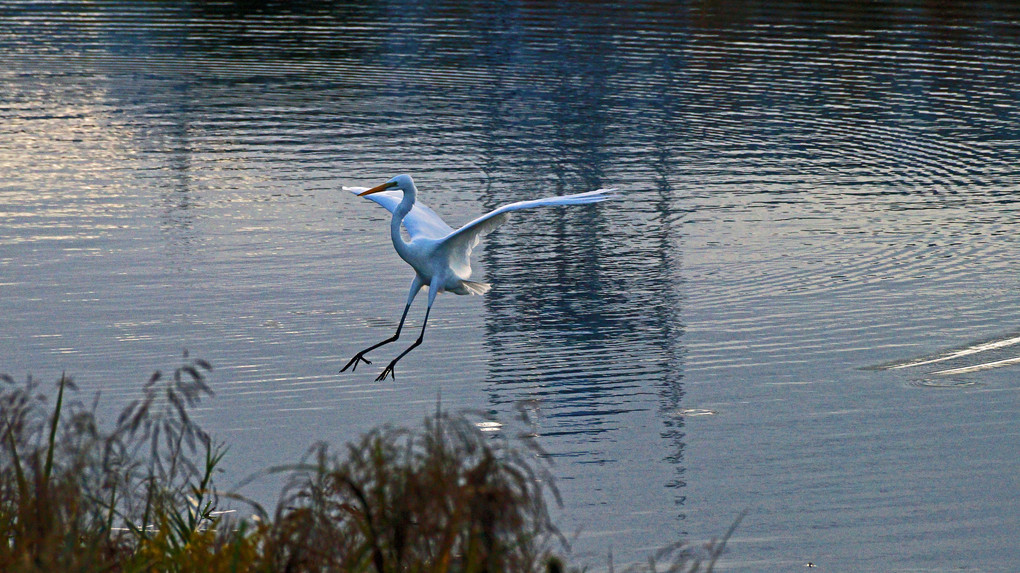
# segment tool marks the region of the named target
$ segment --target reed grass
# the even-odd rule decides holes
[[[335,453],[328,444],[316,444],[300,462],[266,471],[288,473],[288,483],[273,514],[236,494],[218,490],[214,479],[228,448],[210,438],[189,412],[212,393],[206,379],[210,364],[186,355],[169,377],[156,372],[143,387],[142,397],[126,406],[111,427],[104,429],[96,415],[98,398],[87,405],[76,399],[74,382],[63,374],[58,382],[53,406],[33,378],[21,383],[0,374],[0,571],[21,572],[374,572],[496,572],[565,571],[557,551],[568,547],[549,517],[547,499],[560,502],[545,457],[532,438],[513,442],[484,435],[467,415],[452,415],[438,409],[416,430],[386,426],[375,429]],[[679,544],[650,557],[646,571],[710,571],[727,538],[698,554]],[[223,508],[245,502],[254,517],[230,520]]]

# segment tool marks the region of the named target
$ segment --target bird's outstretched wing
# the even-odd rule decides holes
[[[482,237],[495,229],[509,218],[509,213],[513,211],[538,207],[587,204],[599,202],[616,197],[614,188],[607,188],[583,193],[516,202],[504,205],[466,224],[459,229],[448,234],[441,242],[439,249],[446,251],[451,268],[460,279],[467,279],[470,275],[470,257],[472,249],[477,245]]]
[[[455,231],[440,218],[438,214],[422,203],[416,202],[411,210],[403,220],[403,224],[408,231],[411,240],[420,237],[435,239],[442,239]],[[373,193],[364,197],[377,203],[393,213],[402,199],[402,192],[397,190]],[[368,188],[354,187],[343,187],[357,195]]]

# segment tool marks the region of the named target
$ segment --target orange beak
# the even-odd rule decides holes
[[[358,196],[364,196],[375,193],[383,191],[397,185],[397,183],[393,181],[390,181],[385,183],[367,190],[358,194]]]

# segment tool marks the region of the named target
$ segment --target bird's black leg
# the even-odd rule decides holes
[[[372,362],[365,358],[364,355],[377,348],[397,340],[398,339],[410,307],[410,302],[405,307],[396,331],[393,336],[367,348],[359,352],[339,371],[343,372],[350,368],[354,371],[359,362],[363,362],[370,365]]]
[[[390,362],[377,378],[376,381],[384,381],[388,375],[395,380],[394,367],[399,360],[413,349],[421,344],[423,341],[424,334],[431,306],[430,305],[427,309],[420,334],[416,341]]]

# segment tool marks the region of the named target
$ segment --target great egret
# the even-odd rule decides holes
[[[428,207],[416,201],[417,188],[409,175],[399,175],[371,189],[357,188],[351,189],[356,195],[371,199],[393,213],[390,228],[392,242],[399,256],[415,270],[405,308],[394,335],[357,353],[340,371],[355,370],[359,362],[372,363],[363,356],[373,350],[398,339],[413,300],[423,286],[428,286],[428,305],[418,339],[390,362],[376,380],[381,382],[389,375],[395,380],[394,367],[398,361],[422,342],[430,310],[439,292],[446,291],[461,295],[485,294],[491,285],[469,280],[471,251],[483,235],[487,234],[506,221],[511,211],[546,206],[589,204],[612,198],[614,189],[601,189],[589,192],[506,204],[470,222],[456,231]],[[400,230],[402,223],[408,232],[411,241],[405,241]]]

